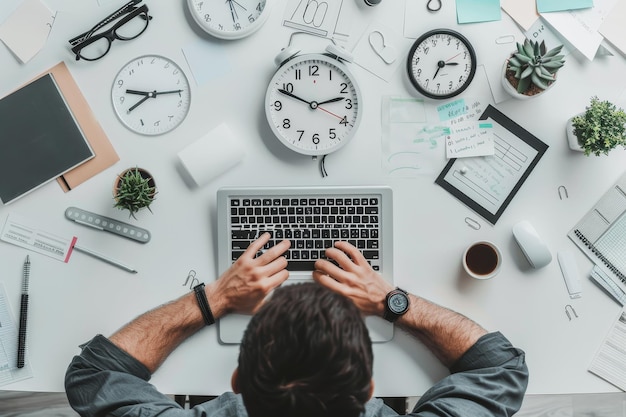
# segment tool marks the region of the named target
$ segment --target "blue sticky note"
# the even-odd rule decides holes
[[[459,99],[437,106],[437,110],[440,121],[444,122],[452,119],[457,118],[467,113],[467,107],[464,99]]]
[[[593,0],[536,0],[537,7],[538,13],[553,12],[589,8],[593,7]]]
[[[466,23],[484,22],[491,21],[496,21],[501,19],[501,15],[500,0],[456,0],[457,21],[459,24]]]

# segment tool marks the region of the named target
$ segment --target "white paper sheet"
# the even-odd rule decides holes
[[[592,373],[621,389],[626,392],[626,309],[622,311],[610,330],[595,356],[588,370]]]
[[[46,42],[54,23],[55,14],[49,9],[39,0],[25,0],[10,16],[0,27],[0,38],[22,63],[26,63],[31,59],[42,49]]]

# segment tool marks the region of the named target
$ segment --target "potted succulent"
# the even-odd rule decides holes
[[[114,184],[114,198],[115,202],[114,207],[122,210],[124,209],[128,210],[131,216],[136,219],[135,215],[140,209],[145,208],[151,211],[150,206],[154,200],[157,193],[155,181],[147,170],[140,168],[130,168],[118,175]]]
[[[503,69],[503,75],[502,82],[505,90],[515,98],[521,99],[525,99],[536,96],[553,86],[556,80],[556,74],[560,68],[565,64],[564,56],[559,54],[563,46],[562,44],[548,51],[544,41],[539,42],[525,39],[523,44],[517,43],[517,49],[505,62]]]
[[[582,151],[588,156],[592,154],[598,156],[602,154],[608,155],[609,151],[620,145],[626,148],[626,114],[623,109],[617,107],[612,103],[608,101],[601,101],[595,96],[591,98],[590,103],[585,112],[573,117],[568,121],[566,129],[570,148]]]

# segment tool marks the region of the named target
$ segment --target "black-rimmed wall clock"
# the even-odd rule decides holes
[[[437,29],[425,33],[418,38],[412,46],[408,55],[407,66],[409,79],[418,92],[427,97],[435,99],[445,99],[453,97],[461,93],[469,86],[476,72],[476,54],[470,42],[462,35],[455,31],[447,29]]]

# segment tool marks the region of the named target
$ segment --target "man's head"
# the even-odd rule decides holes
[[[364,404],[372,394],[372,347],[368,332],[360,313],[352,301],[315,283],[306,283],[283,286],[275,290],[270,299],[253,317],[244,335],[240,350],[238,372],[234,382],[235,391],[241,392],[249,417],[313,416],[322,417],[338,416],[357,417],[364,409]]]

